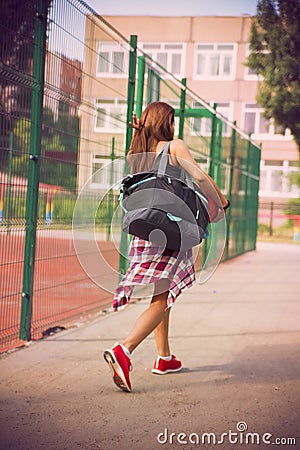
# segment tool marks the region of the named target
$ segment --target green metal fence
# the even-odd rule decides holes
[[[226,243],[223,260],[231,258],[256,248],[260,149],[245,135],[218,112],[218,105],[211,107],[186,85],[186,80],[177,80],[139,47],[138,36],[123,36],[81,0],[25,0],[20,7],[16,0],[4,0],[5,13],[1,17],[0,30],[1,36],[0,183],[1,321],[0,326],[1,352],[20,345],[26,341],[40,338],[53,327],[62,326],[103,307],[113,296],[105,287],[105,277],[110,277],[97,266],[92,275],[82,262],[86,260],[92,264],[99,249],[116,273],[124,271],[127,263],[126,252],[128,240],[120,231],[120,218],[117,213],[118,184],[124,173],[124,157],[129,148],[132,131],[128,124],[133,110],[139,115],[146,105],[155,100],[166,101],[174,106],[176,113],[176,134],[186,141],[195,159],[215,180],[232,204],[227,216]],[[80,237],[82,246],[74,247],[72,227],[73,213],[80,197],[85,205],[98,204],[93,221],[96,232],[97,249],[90,247],[84,235],[87,228],[82,210]],[[205,258],[210,241],[203,246],[200,258]],[[99,192],[103,192],[99,206]]]

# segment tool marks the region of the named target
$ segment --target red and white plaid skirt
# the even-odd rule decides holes
[[[133,235],[129,251],[130,266],[127,272],[123,277],[114,295],[113,307],[115,311],[127,305],[131,297],[134,286],[138,286],[142,285],[147,286],[162,279],[170,279],[169,293],[167,300],[167,308],[171,307],[179,295],[186,289],[194,284],[195,280],[195,274],[192,250],[180,252],[166,249],[162,252],[161,248]]]

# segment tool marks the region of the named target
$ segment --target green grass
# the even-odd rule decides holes
[[[271,234],[270,229],[268,225],[264,224],[259,224],[258,227],[257,240],[263,242],[275,242],[300,244],[300,237],[296,243],[294,240],[294,229],[292,221],[287,221],[286,223],[280,226],[273,229]]]

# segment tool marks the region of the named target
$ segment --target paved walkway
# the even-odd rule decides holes
[[[111,450],[153,450],[161,448],[252,449],[272,448],[267,442],[273,443],[278,438],[283,438],[277,448],[300,449],[300,356],[299,352],[300,334],[300,247],[295,245],[259,243],[258,250],[221,265],[208,283],[191,288],[179,299],[172,313],[172,350],[184,363],[185,369],[177,374],[160,376],[150,373],[156,349],[152,335],[134,353],[132,378],[133,392],[129,394],[117,390],[112,383],[109,371],[101,356],[103,350],[126,335],[135,319],[145,307],[145,302],[135,304],[123,311],[102,316],[80,327],[67,330],[57,335],[33,344],[0,360],[1,449]],[[296,445],[292,445],[288,438],[296,438]]]

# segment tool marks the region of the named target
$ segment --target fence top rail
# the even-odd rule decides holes
[[[66,1],[87,16],[89,13],[89,19],[95,23],[96,24],[100,22],[102,26],[104,25],[111,33],[111,37],[116,37],[116,36],[130,46],[130,40],[128,39],[120,32],[114,27],[106,20],[105,20],[103,16],[99,15],[94,9],[83,0],[68,0]]]

